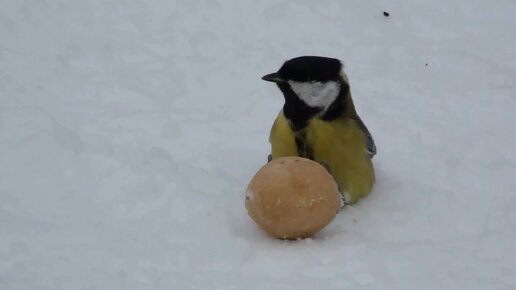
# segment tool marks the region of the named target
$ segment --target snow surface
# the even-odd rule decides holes
[[[228,1],[0,0],[0,289],[438,289],[516,289],[516,44],[515,0],[390,1]],[[355,206],[344,209],[327,228],[313,239],[291,242],[269,239],[246,215],[244,200],[247,183],[268,157],[268,131],[283,102],[279,90],[259,77],[278,69],[284,60],[301,55],[324,55],[344,60],[357,108],[375,138],[379,151],[375,159],[378,181],[373,193]]]

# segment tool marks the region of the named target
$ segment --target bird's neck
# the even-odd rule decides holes
[[[279,87],[283,94],[285,99],[285,103],[283,107],[283,112],[285,116],[290,122],[293,131],[301,131],[307,126],[310,119],[314,117],[320,112],[319,108],[310,107],[299,98],[287,83],[278,83],[278,87]]]
[[[285,103],[283,107],[283,112],[286,119],[290,121],[290,124],[294,132],[300,132],[305,130],[311,119],[318,118],[324,121],[332,121],[356,114],[354,106],[351,97],[349,86],[344,82],[342,82],[339,94],[333,103],[323,112],[321,108],[310,107],[297,96],[288,84],[281,83],[277,85],[283,93],[285,98]]]
[[[356,113],[353,102],[351,96],[349,85],[342,81],[340,91],[338,96],[336,99],[320,117],[321,120],[326,121],[332,121],[336,120],[340,118],[344,118],[352,116]]]

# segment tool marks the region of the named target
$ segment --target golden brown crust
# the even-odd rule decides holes
[[[319,164],[311,160],[299,157],[283,157],[272,161],[261,168],[256,174],[249,185],[245,204],[251,218],[263,229],[273,237],[288,239],[302,238],[311,236],[331,222],[340,208],[341,200],[337,185],[332,176]]]

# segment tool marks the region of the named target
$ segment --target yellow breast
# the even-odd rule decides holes
[[[314,119],[309,122],[306,132],[305,143],[312,147],[314,160],[327,165],[338,184],[347,202],[353,203],[370,192],[375,180],[375,176],[373,166],[371,160],[367,154],[366,148],[365,135],[354,120],[346,118],[343,118],[328,122],[318,119]],[[298,156],[298,153],[293,133],[284,114],[280,112],[272,128],[269,141],[272,147],[272,155],[273,159],[285,156]]]

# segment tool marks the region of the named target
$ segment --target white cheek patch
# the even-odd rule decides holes
[[[320,82],[298,82],[289,80],[288,82],[291,88],[301,100],[309,106],[312,107],[322,108],[325,112],[330,105],[334,102],[339,94],[340,90],[340,84],[335,81],[329,81],[324,83]]]

